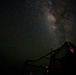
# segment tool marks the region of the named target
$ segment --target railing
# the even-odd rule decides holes
[[[67,42],[65,43],[61,47],[55,50],[53,50],[45,55],[35,60],[27,60],[27,61],[26,60],[24,66],[23,66],[23,72],[22,73],[25,74],[26,71],[27,71],[27,74],[26,75],[30,72],[31,73],[32,71],[35,71],[36,72],[36,71],[40,71],[40,74],[43,71],[43,74],[44,74],[44,71],[46,70],[46,73],[49,68],[49,71],[55,70],[54,71],[59,69],[60,70],[61,69],[61,59],[63,57],[66,55],[66,51],[65,51],[67,48],[68,47],[68,43]],[[39,61],[43,59],[49,59],[51,61],[49,62],[48,69],[45,68],[44,66],[33,65],[32,63],[34,63]],[[47,57],[48,55],[50,55],[50,57]],[[29,70],[29,68],[31,69]],[[37,75],[37,74],[34,74]],[[35,69],[33,70],[33,69]],[[28,71],[27,70],[28,70]],[[39,73],[39,72],[38,73]]]
[[[44,74],[45,68],[44,66],[33,65],[32,63],[38,62],[39,61],[43,59],[47,59],[47,56],[50,55],[50,59],[49,57],[50,60],[52,56],[51,54],[54,54],[57,50],[53,51],[52,51],[41,57],[35,60],[29,60],[25,61],[25,63],[23,67],[22,73],[24,74],[26,69],[27,70],[28,70],[28,71],[27,72],[28,75],[28,72],[29,71],[31,72],[31,70],[30,70],[27,69],[30,68],[33,70],[33,68],[36,70],[38,68],[42,70]],[[40,71],[39,69],[38,71]],[[31,63],[31,64],[30,65],[30,63]],[[37,75],[37,74],[36,73],[36,75]]]

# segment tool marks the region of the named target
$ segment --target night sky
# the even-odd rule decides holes
[[[76,45],[76,5],[76,1],[74,0],[0,0],[0,54],[1,52],[0,56],[4,58],[5,60],[16,63],[24,63],[24,61],[29,59],[33,59],[33,60],[46,54],[50,52],[51,48],[55,49],[61,46],[65,41],[69,41]]]

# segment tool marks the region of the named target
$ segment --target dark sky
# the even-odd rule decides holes
[[[76,7],[76,2],[73,0],[39,0],[0,0],[0,34],[0,45],[1,47],[0,52],[2,57],[4,57],[4,59],[9,60],[14,62],[18,62],[23,63],[25,60],[30,59],[35,59],[42,56],[43,55],[49,52],[50,52],[51,48],[53,48],[55,49],[61,46],[65,41],[69,41],[75,44],[76,45],[76,26]]]

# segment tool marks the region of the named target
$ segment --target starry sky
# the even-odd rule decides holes
[[[76,20],[75,22],[76,18],[76,1],[74,0],[0,0],[0,52],[1,57],[2,57],[6,60],[10,60],[11,62],[24,63],[24,61],[29,59],[33,59],[33,60],[46,54],[50,52],[51,48],[55,49],[61,46],[65,41],[69,41],[76,45]]]

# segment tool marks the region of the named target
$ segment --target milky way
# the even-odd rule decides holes
[[[5,1],[7,0],[0,0],[0,31],[1,29],[0,36],[0,44],[1,48],[0,52],[2,56],[6,59],[13,61],[17,63],[18,61],[23,62],[28,59],[35,59],[42,56],[43,55],[49,52],[50,52],[51,48],[55,49],[61,46],[65,41],[69,41],[75,44],[76,45],[76,11],[76,1],[72,0],[20,0],[22,1],[13,0],[9,1],[11,0]]]
[[[53,41],[54,45],[56,44],[56,45],[60,43],[61,45],[61,42],[66,41],[73,42],[74,38],[73,35],[74,37],[73,32],[74,23],[73,22],[74,16],[72,12],[74,12],[76,11],[71,9],[74,9],[75,5],[74,7],[70,7],[73,5],[70,1],[62,0],[47,0],[45,1],[47,4],[48,5],[44,6],[46,9],[47,10],[43,12],[45,12],[46,20],[47,20],[49,24],[47,24],[49,31]]]

